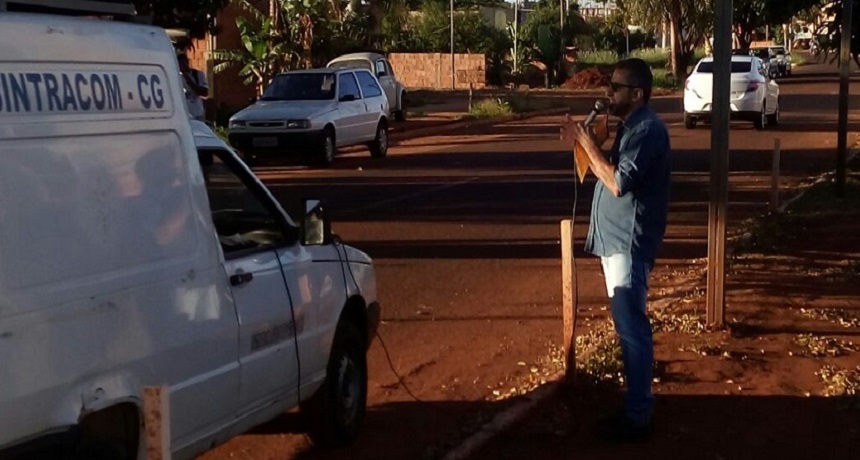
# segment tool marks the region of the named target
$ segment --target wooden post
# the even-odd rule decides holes
[[[576,353],[574,332],[576,320],[576,312],[574,302],[573,263],[572,231],[573,225],[572,220],[566,219],[561,221],[562,272],[563,309],[563,341],[565,357],[565,380],[570,380],[574,376],[576,361]]]
[[[146,443],[146,460],[170,460],[171,456],[170,447],[170,428],[169,391],[167,386],[158,387],[144,387],[144,420]]]
[[[776,138],[774,141],[774,149],[772,163],[771,188],[770,211],[773,213],[777,212],[779,207],[780,158],[781,154],[780,139]]]

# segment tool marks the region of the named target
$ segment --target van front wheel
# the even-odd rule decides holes
[[[308,423],[308,435],[314,444],[325,447],[340,447],[350,444],[358,435],[366,413],[367,384],[366,343],[355,324],[341,319],[337,327],[326,371],[326,378],[322,386],[309,400],[301,405],[302,413]]]

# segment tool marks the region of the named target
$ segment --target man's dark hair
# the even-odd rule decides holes
[[[619,61],[615,66],[615,70],[625,71],[629,80],[628,83],[632,86],[643,90],[643,99],[645,103],[649,102],[651,94],[653,81],[653,76],[649,65],[644,60],[637,58],[630,58]]]

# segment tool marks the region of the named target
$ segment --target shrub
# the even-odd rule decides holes
[[[470,115],[476,118],[489,118],[513,114],[513,109],[509,103],[500,99],[485,99],[473,104],[469,111]]]

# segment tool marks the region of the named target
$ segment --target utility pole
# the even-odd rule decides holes
[[[456,79],[454,47],[454,0],[450,0],[450,44],[451,66],[451,78],[452,90],[456,89]]]
[[[850,65],[850,54],[853,7],[853,0],[843,0],[840,54],[840,74],[838,116],[838,140],[836,173],[837,189],[838,196],[845,197],[845,191],[847,148],[848,110]]]
[[[519,23],[518,12],[518,6],[519,0],[514,0],[514,9],[513,32],[514,37],[513,50],[513,72],[515,76],[518,72],[518,27]]]
[[[733,0],[719,0],[715,5],[714,50],[714,82],[712,92],[712,119],[710,171],[710,194],[708,240],[707,294],[706,311],[708,325],[718,328],[724,326],[725,314],[725,272],[726,232],[728,181],[730,93],[733,4]]]

